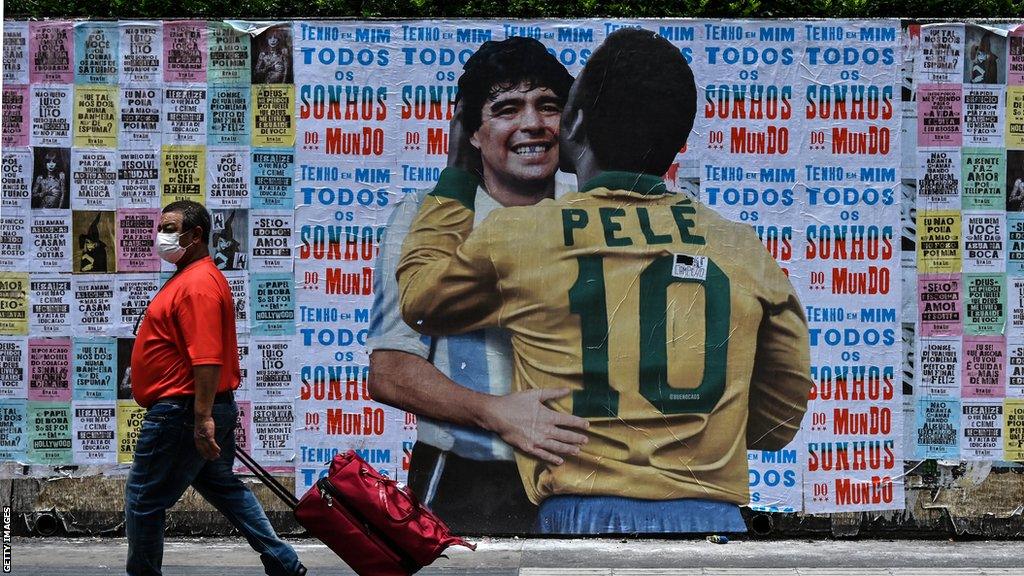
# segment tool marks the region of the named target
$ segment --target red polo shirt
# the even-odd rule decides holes
[[[140,406],[148,407],[164,396],[195,395],[194,365],[221,365],[218,393],[237,389],[240,380],[233,298],[225,278],[209,256],[188,265],[170,279],[156,295],[148,307],[136,338],[131,357],[131,379],[133,396]]]

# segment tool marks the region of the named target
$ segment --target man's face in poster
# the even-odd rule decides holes
[[[509,90],[499,91],[493,99],[485,100],[481,113],[481,126],[471,137],[470,142],[479,149],[485,173],[490,175],[492,179],[504,182],[514,187],[518,183],[526,183],[551,180],[558,166],[558,132],[561,110],[557,94],[547,87],[530,87],[525,83]]]

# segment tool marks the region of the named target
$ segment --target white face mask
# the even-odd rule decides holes
[[[157,233],[157,251],[160,258],[172,264],[178,262],[184,255],[187,249],[179,244],[180,233],[176,232],[172,233],[161,233]]]

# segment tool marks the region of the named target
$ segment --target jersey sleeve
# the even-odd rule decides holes
[[[801,305],[790,281],[778,265],[764,250],[759,241],[754,248],[764,254],[765,261],[762,268],[763,290],[761,297],[764,313],[757,335],[757,345],[750,388],[747,445],[750,450],[779,450],[792,441],[799,429],[806,408],[811,385],[808,325]]]
[[[399,291],[396,279],[396,269],[401,253],[402,244],[416,215],[421,204],[422,193],[408,196],[398,203],[391,216],[381,245],[376,265],[374,279],[374,300],[371,311],[369,333],[366,346],[369,353],[378,350],[396,350],[411,353],[427,359],[429,353],[429,337],[424,337],[410,328],[402,319],[399,306]]]
[[[209,292],[197,289],[185,291],[178,307],[177,319],[184,339],[189,360],[193,366],[206,365],[223,365],[223,347],[222,304],[217,292],[211,288]]]
[[[439,335],[462,333],[496,324],[501,301],[498,293],[496,272],[489,254],[487,238],[494,218],[490,217],[474,231],[474,201],[477,184],[475,176],[447,167],[435,188],[425,199],[403,245],[401,258],[397,270],[402,316],[409,326],[422,334]]]

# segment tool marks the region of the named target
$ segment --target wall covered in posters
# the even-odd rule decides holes
[[[571,75],[577,75],[608,34],[624,26],[647,28],[672,42],[692,67],[698,88],[696,125],[665,179],[668,187],[752,229],[789,278],[808,320],[812,385],[801,430],[784,450],[748,452],[750,506],[758,510],[814,513],[903,509],[906,469],[925,459],[990,461],[1006,467],[1021,459],[1024,365],[1024,27],[950,24],[905,27],[890,21],[481,20],[251,23],[238,21],[4,22],[2,182],[0,208],[0,410],[5,414],[0,459],[32,465],[33,474],[48,475],[55,465],[93,465],[124,473],[140,421],[126,368],[136,320],[173,269],[153,256],[153,236],[161,207],[181,198],[203,202],[213,215],[210,252],[234,293],[244,379],[236,397],[245,408],[238,435],[259,462],[293,475],[300,494],[314,483],[335,453],[353,448],[384,473],[405,481],[418,418],[372,400],[368,391],[368,339],[382,281],[378,264],[388,222],[398,203],[434,186],[446,161],[461,68],[482,42],[524,36],[538,40]],[[468,356],[458,365],[482,378],[511,378],[510,372],[473,366]],[[558,194],[577,189],[575,176],[558,173]],[[458,357],[446,347],[446,366]]]

